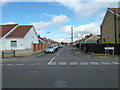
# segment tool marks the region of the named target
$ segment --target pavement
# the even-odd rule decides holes
[[[82,50],[78,49],[74,49],[72,50],[75,55],[81,58],[89,59],[90,57],[90,60],[97,61],[113,61],[118,62],[120,57],[119,55],[109,55],[105,54],[93,53],[86,53]]]
[[[88,54],[81,52],[80,52],[79,56],[76,56],[75,53],[79,51],[77,50],[70,50],[72,49],[68,46],[65,46],[54,53],[44,54],[38,54],[40,53],[31,56],[23,57],[9,58],[5,58],[3,59],[1,64],[0,64],[2,67],[2,79],[3,85],[2,83],[3,88],[118,88],[118,66],[119,64],[117,58],[109,60],[111,58],[103,58],[95,56],[94,57]]]

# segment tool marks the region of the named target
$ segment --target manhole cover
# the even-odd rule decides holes
[[[56,87],[59,88],[63,88],[67,86],[68,86],[68,82],[60,80],[56,81],[52,84]]]

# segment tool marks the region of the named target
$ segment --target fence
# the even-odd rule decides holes
[[[49,46],[52,44],[33,44],[33,51],[40,51],[44,50]]]
[[[103,48],[108,47],[114,47],[115,48],[114,53],[116,55],[120,55],[120,44],[81,44],[80,47],[80,49],[84,50],[86,52],[99,53],[103,53],[104,54],[105,53],[105,49]],[[112,53],[111,49],[109,53],[112,54]]]

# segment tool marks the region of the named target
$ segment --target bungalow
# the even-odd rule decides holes
[[[79,47],[79,43],[80,45],[81,47],[81,44],[88,44],[93,43],[97,43],[97,40],[100,39],[100,35],[95,35],[91,33],[89,34],[91,35],[87,35],[83,38],[74,42],[73,45],[77,47]]]
[[[120,43],[120,8],[107,8],[107,11],[105,16],[102,22],[101,27],[101,41],[104,42],[119,43]]]
[[[100,35],[95,35],[91,33],[89,34],[91,35],[87,35],[83,38],[74,42],[74,44],[83,43],[97,43],[97,40],[100,39]]]
[[[38,40],[37,34],[33,26],[34,25],[20,25],[20,26],[17,24],[10,24],[6,25],[0,25],[0,31],[1,39],[0,37],[1,48],[2,46],[1,51],[12,50],[19,51],[17,50],[21,51],[30,50],[32,49],[32,44],[35,43],[39,43]]]
[[[97,43],[97,40],[100,39],[100,35],[97,35],[92,34],[85,36],[85,37],[81,43]]]

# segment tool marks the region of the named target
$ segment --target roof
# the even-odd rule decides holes
[[[39,39],[45,42],[47,41],[45,39],[40,37]]]
[[[25,26],[19,26],[11,33],[7,36],[7,38],[14,37],[24,37],[31,28],[33,25],[27,25]]]
[[[85,37],[81,39],[74,42],[72,43],[77,43],[75,44],[82,42],[84,42],[94,36],[98,37],[99,39],[101,35],[86,35]]]
[[[0,25],[0,37],[3,37],[5,35],[12,29],[19,24],[9,24],[7,25]]]
[[[120,8],[107,8],[110,10],[114,12],[115,10],[115,14],[116,12],[119,16],[120,14]]]

